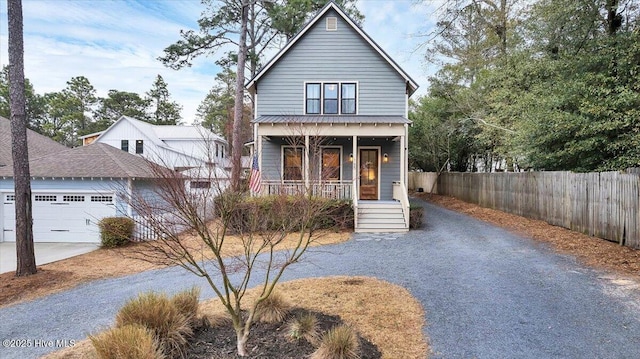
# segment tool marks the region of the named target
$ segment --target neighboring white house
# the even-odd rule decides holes
[[[201,126],[163,125],[155,125],[126,116],[123,116],[105,131],[81,137],[84,145],[91,143],[103,143],[130,153],[139,155],[151,161],[166,167],[181,171],[193,168],[206,167],[227,167],[228,144],[225,139]]]
[[[35,242],[86,242],[99,243],[100,239],[97,223],[104,217],[115,216],[136,215],[135,210],[127,202],[126,198],[152,198],[159,188],[159,183],[156,167],[151,167],[150,162],[138,156],[129,154],[104,144],[96,144],[70,149],[28,129],[28,141],[32,196],[33,232]],[[0,146],[0,242],[12,242],[16,241],[15,228],[15,198],[11,153],[7,146]],[[0,116],[0,144],[10,144],[10,121]]]

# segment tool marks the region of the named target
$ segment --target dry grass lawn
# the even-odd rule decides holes
[[[276,290],[293,305],[329,314],[341,316],[344,321],[352,326],[379,348],[384,358],[393,359],[401,358],[406,359],[423,358],[427,356],[428,345],[422,333],[422,329],[425,324],[425,315],[420,304],[406,289],[390,283],[369,277],[330,277],[324,278],[304,279],[280,283]],[[51,354],[45,357],[49,359],[91,358],[96,356],[89,340],[83,340],[75,346]],[[201,304],[200,312],[214,318],[224,315],[224,310],[218,299],[212,299]],[[260,294],[253,289],[247,297],[248,303]]]
[[[162,267],[162,265],[154,264],[138,259],[148,251],[144,243],[133,243],[121,249],[100,249],[86,254],[39,266],[37,274],[26,277],[15,277],[14,272],[0,274],[0,307],[6,306],[38,298],[50,294],[69,289],[83,283],[98,279],[117,277]],[[350,238],[350,232],[335,232],[327,231],[319,234],[312,244],[314,246],[343,242]],[[235,236],[228,236],[225,240],[225,256],[231,256],[241,254],[243,250],[241,239]],[[277,249],[293,248],[299,236],[290,233]],[[184,239],[193,246],[197,246],[199,241],[195,237],[185,234]],[[135,253],[135,259],[130,253]]]

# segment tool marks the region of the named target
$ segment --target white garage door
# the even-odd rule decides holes
[[[116,213],[113,195],[108,195],[93,193],[35,193],[32,198],[33,210],[33,230],[35,242],[100,242],[99,230],[97,224],[100,219],[109,216],[114,216]],[[13,194],[5,194],[3,200],[3,223],[4,241],[15,241],[15,209],[14,204],[15,198]]]

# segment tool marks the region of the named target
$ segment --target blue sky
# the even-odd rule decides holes
[[[142,95],[149,90],[156,75],[161,74],[167,83],[173,98],[183,106],[183,119],[187,124],[193,121],[197,107],[214,83],[215,76],[219,69],[214,65],[215,57],[199,57],[192,67],[176,71],[165,67],[156,59],[163,54],[163,49],[178,40],[180,29],[197,29],[197,21],[204,6],[197,0],[23,0],[25,52],[25,74],[39,94],[62,90],[73,76],[86,76],[97,90],[99,96],[105,96],[110,89],[135,92]],[[424,94],[428,86],[427,77],[437,70],[425,65],[422,52],[415,50],[421,39],[414,34],[427,31],[435,22],[431,5],[417,3],[413,0],[359,0],[357,6],[365,16],[364,29],[390,56],[422,86],[416,95]],[[0,0],[0,66],[7,65],[7,1]]]

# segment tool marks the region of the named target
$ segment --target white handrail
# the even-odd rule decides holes
[[[405,224],[408,229],[409,226],[410,208],[408,197],[408,193],[405,187],[404,182],[400,181],[393,181],[393,199],[400,201],[403,213]]]

